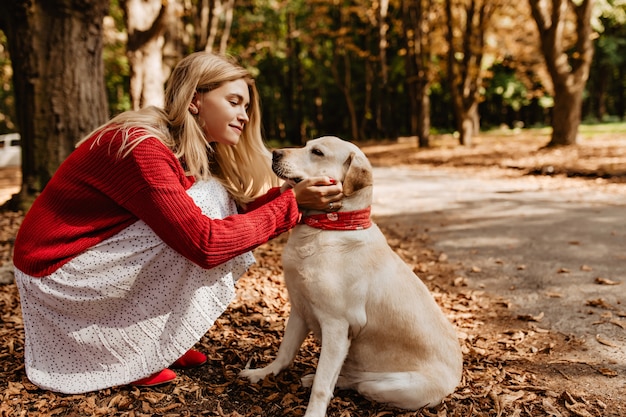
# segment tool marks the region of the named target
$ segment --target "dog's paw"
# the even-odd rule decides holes
[[[264,379],[267,375],[272,373],[266,371],[265,368],[260,368],[258,369],[244,369],[239,373],[239,377],[243,378],[247,378],[251,383],[256,383]]]

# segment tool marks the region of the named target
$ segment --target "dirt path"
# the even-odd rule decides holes
[[[626,195],[598,190],[588,182],[540,177],[499,178],[455,169],[426,170],[406,168],[375,168],[375,204],[373,210],[379,224],[397,223],[415,227],[430,236],[430,246],[439,252],[454,266],[457,280],[472,289],[479,289],[506,306],[513,317],[529,318],[536,328],[558,333],[576,341],[578,347],[563,354],[558,360],[589,364],[591,373],[575,376],[578,388],[596,394],[608,394],[618,399],[626,390],[626,290],[626,204]],[[617,375],[609,380],[592,370],[606,368]]]

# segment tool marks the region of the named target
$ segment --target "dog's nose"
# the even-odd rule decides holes
[[[283,157],[284,153],[282,150],[274,150],[272,153],[273,158],[273,162],[277,162],[278,161]]]

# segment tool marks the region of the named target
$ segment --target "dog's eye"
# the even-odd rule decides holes
[[[324,153],[319,149],[315,148],[311,151],[314,155],[322,157],[324,156]]]

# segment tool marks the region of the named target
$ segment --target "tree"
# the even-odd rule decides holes
[[[447,56],[448,67],[447,72],[453,107],[460,143],[464,145],[471,145],[473,135],[479,132],[479,120],[478,107],[483,76],[483,60],[487,35],[492,18],[499,5],[499,0],[445,0],[448,51]]]
[[[128,35],[127,50],[131,73],[130,82],[130,93],[132,104],[132,108],[136,110],[149,105],[162,107],[164,103],[164,87],[166,73],[163,69],[163,49],[165,41],[164,34],[167,28],[169,3],[162,4],[162,0],[121,0],[120,3],[124,10]]]
[[[593,0],[529,0],[533,17],[537,25],[541,42],[541,50],[554,88],[554,105],[552,115],[552,135],[548,146],[571,145],[577,143],[578,128],[581,122],[583,95],[593,57],[593,50],[591,18]],[[568,23],[574,22],[573,31],[568,31]]]
[[[19,0],[3,0],[0,4],[0,28],[6,33],[12,65],[17,118],[17,122],[22,138],[22,188],[20,194],[14,197],[9,204],[15,208],[28,206],[28,201],[43,189],[58,167],[74,148],[75,143],[108,118],[102,56],[103,44],[103,18],[107,15],[109,0],[34,0],[27,2]]]
[[[205,45],[203,49],[222,53],[226,53],[231,31],[233,20],[235,0],[214,0],[209,2],[205,1],[200,2],[201,4],[196,6],[196,14],[199,18],[195,27],[196,33],[200,34],[199,41],[196,46]],[[219,44],[218,48],[215,47]]]
[[[403,41],[406,45],[405,69],[410,111],[409,118],[409,134],[418,136],[418,147],[430,147],[430,96],[429,91],[432,80],[432,64],[434,44],[432,34],[434,27],[434,20],[438,18],[441,10],[430,0],[402,0]]]

